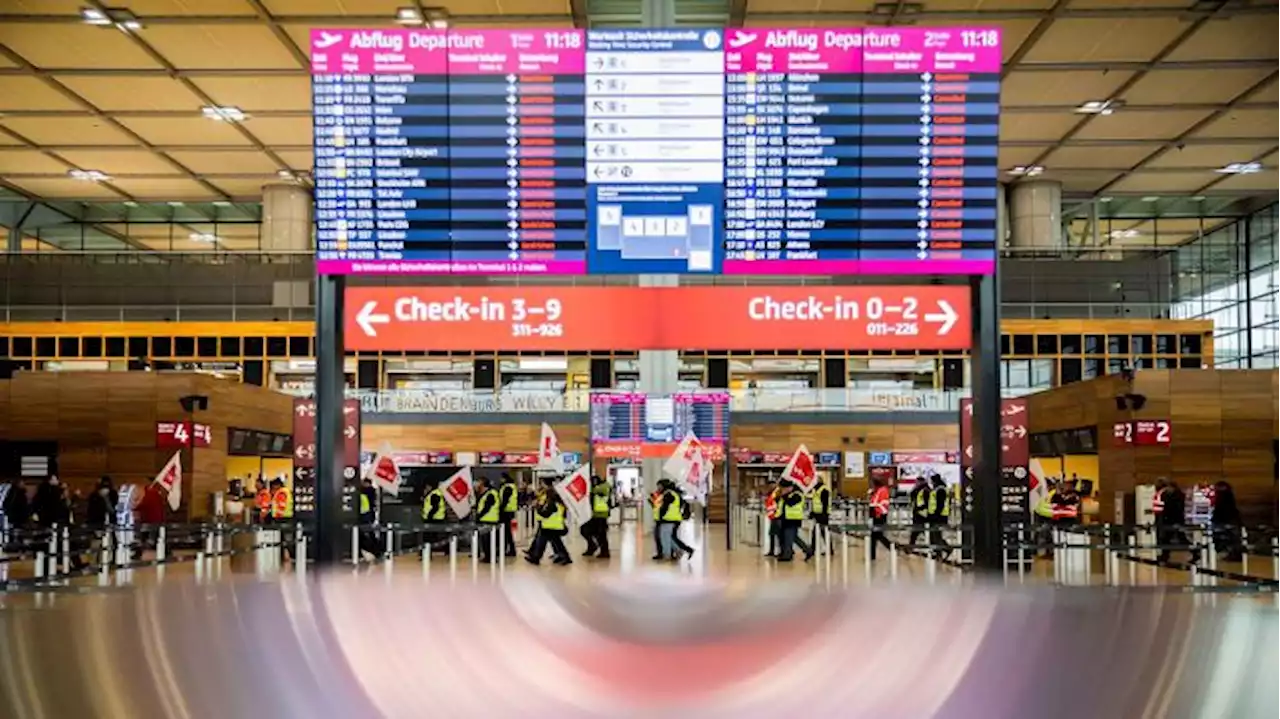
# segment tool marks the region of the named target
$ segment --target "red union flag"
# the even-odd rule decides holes
[[[570,510],[579,525],[583,524],[592,518],[591,502],[589,497],[590,489],[589,468],[584,465],[554,485],[555,489]]]
[[[470,514],[474,498],[472,475],[470,466],[465,466],[440,484],[441,489],[448,504],[458,518],[462,519]]]
[[[684,481],[689,472],[689,466],[695,455],[702,452],[702,444],[692,432],[688,432],[675,449],[672,454],[663,465],[663,473],[678,481]]]
[[[537,459],[537,467],[557,471],[563,471],[563,465],[557,435],[548,423],[542,422]]]
[[[154,481],[166,493],[171,511],[177,511],[181,502],[182,482],[181,451],[177,451],[157,475]]]
[[[389,445],[384,444],[375,457],[365,475],[373,484],[389,494],[398,494],[402,482],[401,474],[393,453]]]
[[[817,481],[816,470],[812,454],[808,451],[806,446],[802,444],[797,449],[784,469],[781,476],[782,480],[794,482],[801,490],[808,492],[812,490]]]

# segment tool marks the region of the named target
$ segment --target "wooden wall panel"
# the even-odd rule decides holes
[[[12,380],[0,381],[0,426],[6,439],[58,441],[60,474],[70,488],[88,492],[101,474],[110,474],[117,484],[150,482],[174,451],[156,449],[156,421],[180,421],[187,418],[178,398],[189,395],[209,396],[209,410],[195,413],[195,421],[211,426],[213,448],[195,451],[194,468],[185,467],[183,494],[187,516],[200,517],[208,513],[208,493],[225,489],[226,429],[233,427],[288,433],[292,430],[292,398],[261,388],[203,375],[177,373],[18,373]]]
[[[735,425],[731,431],[731,442],[733,447],[762,451],[792,451],[802,442],[812,451],[874,451],[941,450],[956,451],[959,446],[958,423],[945,425],[823,425],[801,424],[757,425]]]
[[[496,451],[537,451],[541,428],[541,423],[492,425],[488,424],[418,424],[408,425],[366,424],[362,425],[362,448],[374,452],[386,441],[396,450],[413,451],[442,451],[463,452]],[[554,428],[562,450],[586,453],[587,447],[587,428],[584,422],[580,424],[559,423]]]

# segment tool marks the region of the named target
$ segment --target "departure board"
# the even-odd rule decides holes
[[[590,399],[589,424],[591,442],[624,442],[641,443],[646,440],[646,394],[638,392],[592,392]]]
[[[721,392],[701,392],[699,393],[678,393],[673,396],[675,408],[675,437],[682,438],[691,432],[703,443],[727,443],[729,436],[730,394]]]
[[[1001,33],[995,28],[888,27],[783,29],[441,30],[428,29],[318,30],[312,33],[317,272],[344,274],[558,274],[610,273],[907,275],[983,274],[995,271]]]

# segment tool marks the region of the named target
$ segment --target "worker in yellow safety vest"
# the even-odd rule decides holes
[[[659,544],[659,553],[652,558],[656,561],[678,558],[678,553],[687,556],[692,556],[694,549],[680,540],[678,535],[679,525],[689,516],[686,507],[687,503],[671,480],[663,479],[658,484],[661,494],[660,502],[655,514]]]
[[[582,556],[596,556],[601,559],[607,559],[611,557],[608,536],[608,520],[612,507],[611,501],[612,491],[609,483],[598,475],[593,475],[591,479],[592,485],[590,495],[592,511],[592,518],[582,525],[581,533],[588,545]]]
[[[932,477],[921,476],[916,478],[909,495],[909,503],[911,508],[912,524],[912,529],[909,536],[908,547],[914,547],[918,539],[923,535],[927,535],[926,529],[929,519],[928,503],[932,490]]]
[[[277,479],[271,481],[272,494],[271,519],[278,523],[286,521],[293,517],[293,504],[291,492],[286,488],[281,480]]]
[[[507,473],[502,474],[502,483],[499,489],[500,501],[499,519],[503,526],[504,548],[505,554],[509,557],[516,557],[515,538],[512,526],[518,512],[519,504],[518,487],[516,481]]]
[[[535,509],[535,516],[539,526],[533,544],[525,558],[530,564],[539,565],[548,543],[552,548],[554,557],[553,563],[557,565],[570,565],[572,561],[562,539],[567,535],[567,507],[551,486],[552,479],[545,479],[546,491],[543,495],[543,500]]]
[[[775,479],[767,486],[764,502],[765,517],[768,522],[768,535],[769,547],[766,557],[777,557],[779,552],[779,543],[781,524],[779,513],[779,501],[783,490]]]
[[[806,556],[806,561],[813,558],[813,548],[799,535],[805,516],[805,501],[800,488],[790,481],[785,481],[780,484],[782,489],[779,500],[780,528],[780,548],[778,562],[791,562],[794,557],[794,547],[799,546]]]
[[[476,510],[476,521],[480,526],[478,555],[480,563],[488,563],[492,562],[491,544],[497,541],[492,532],[499,531],[500,516],[500,499],[499,492],[491,487],[486,478],[481,477],[476,480],[475,492],[478,499]]]
[[[944,559],[950,556],[953,549],[946,540],[944,532],[949,523],[951,500],[951,492],[944,479],[939,475],[935,474],[931,481],[931,489],[928,501],[928,520],[930,528],[928,542],[931,554],[936,557],[940,556]]]

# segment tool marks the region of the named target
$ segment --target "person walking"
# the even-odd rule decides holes
[[[480,529],[477,540],[480,546],[471,549],[478,552],[480,563],[492,563],[492,548],[496,546],[496,533],[500,520],[500,501],[499,492],[491,487],[487,479],[479,476],[476,481],[476,495],[478,499],[476,511],[476,520]]]
[[[892,547],[884,533],[884,528],[887,523],[890,506],[890,495],[887,483],[883,478],[872,478],[872,488],[869,495],[869,507],[872,524],[869,553],[872,561],[876,560],[876,546],[879,544],[892,551]]]
[[[562,538],[568,534],[567,523],[567,508],[551,484],[552,480],[548,479],[546,490],[539,505],[534,509],[539,526],[533,544],[525,558],[530,564],[539,565],[548,544],[552,549],[554,558],[552,563],[561,566],[573,563]]]
[[[658,486],[661,492],[659,505],[655,513],[659,543],[659,553],[652,558],[656,561],[677,558],[677,546],[678,538],[676,534],[679,525],[684,518],[682,508],[683,500],[670,480],[664,479],[659,481]],[[686,552],[691,554],[692,550],[681,542],[679,551]]]
[[[789,562],[794,560],[794,549],[797,545],[805,554],[806,561],[813,558],[813,548],[799,535],[805,515],[805,503],[804,496],[796,485],[788,480],[781,483],[782,491],[780,498],[780,554],[777,561]]]
[[[609,483],[596,474],[591,477],[591,496],[592,518],[581,526],[581,533],[588,545],[582,556],[596,556],[601,559],[610,559],[610,551],[608,533],[608,518],[612,508],[611,499],[612,492]]]
[[[935,473],[931,482],[932,486],[928,504],[929,538],[930,554],[936,558],[948,559],[953,550],[952,546],[947,542],[944,532],[949,523],[951,499],[950,489],[943,478]]]
[[[1232,486],[1227,481],[1219,481],[1214,486],[1211,519],[1216,550],[1224,554],[1226,561],[1239,562],[1243,559],[1244,548],[1241,539],[1241,516]]]
[[[822,547],[828,555],[834,552],[829,530],[829,519],[831,507],[831,491],[828,481],[823,479],[813,493],[811,499],[810,516],[814,524],[811,543],[815,550]]]
[[[919,538],[923,535],[928,539],[929,510],[928,512],[929,499],[932,491],[932,476],[928,477],[921,476],[916,479],[909,496],[909,503],[911,508],[912,522],[912,529],[909,536],[908,547],[913,548]]]
[[[781,529],[780,510],[779,504],[782,493],[782,489],[777,480],[771,480],[765,495],[764,502],[765,518],[768,523],[768,550],[766,557],[779,557],[779,549]]]
[[[517,553],[516,542],[512,526],[519,509],[519,489],[517,484],[510,474],[503,472],[499,494],[500,505],[499,510],[499,520],[503,528],[504,552],[507,557],[515,557]]]

